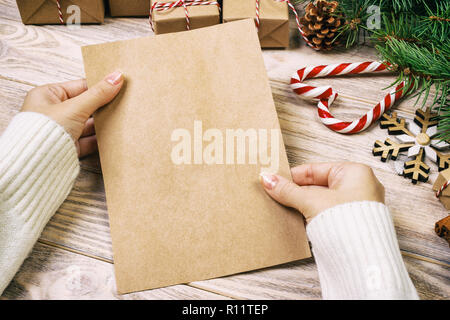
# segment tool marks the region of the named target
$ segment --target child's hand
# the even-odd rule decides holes
[[[384,203],[384,187],[375,176],[371,168],[365,165],[354,163],[347,162],[343,163],[327,163],[307,164],[296,167],[291,170],[294,183],[278,175],[261,174],[263,186],[267,193],[273,198],[282,204],[299,210],[309,223],[318,213],[340,204],[357,201],[374,201]]]
[[[35,112],[44,114],[58,123],[70,134],[75,142],[78,154],[81,158],[98,150],[93,119],[89,117],[99,108],[110,102],[119,92],[123,84],[123,75],[119,72],[114,72],[106,77],[105,79],[88,90],[86,80],[77,80],[63,83],[46,85],[34,88],[28,94],[25,100],[21,111],[26,112]]]

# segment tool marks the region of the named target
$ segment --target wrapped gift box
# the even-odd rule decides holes
[[[288,6],[286,2],[279,2],[272,0],[260,0],[260,23],[258,35],[260,40],[261,47],[268,48],[284,48],[289,46],[289,17]],[[223,22],[227,22],[249,18],[256,19],[256,0],[223,0]]]
[[[22,20],[24,24],[61,24],[60,16],[58,8],[58,0],[16,0],[17,4]],[[104,21],[105,9],[103,0],[60,0],[59,3],[61,8],[62,18],[65,23],[73,14],[73,12],[67,9],[74,4],[80,8],[80,22],[85,24],[92,23],[103,23]]]
[[[148,16],[150,8],[150,0],[109,0],[109,4],[110,8],[111,16],[116,17],[116,16],[120,17],[131,16]]]
[[[152,23],[155,34],[159,34],[183,31],[188,30],[187,25],[186,12],[184,6],[178,6],[165,10],[161,10],[156,7],[152,10]],[[216,1],[204,1],[205,5],[190,5],[191,1],[185,0],[189,22],[189,30],[215,25],[220,23],[220,9]],[[174,3],[177,1],[165,1],[163,2],[154,0],[150,0],[151,9],[155,3],[163,4]]]
[[[433,186],[433,190],[436,191],[440,190],[443,185],[448,181],[450,181],[450,168],[440,172],[438,177],[435,182]],[[439,197],[439,199],[444,206],[447,210],[450,210],[450,186],[447,186],[441,193]]]

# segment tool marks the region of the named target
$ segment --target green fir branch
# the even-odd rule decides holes
[[[368,30],[367,25],[367,20],[372,14],[367,12],[368,8],[373,5],[377,5],[381,8],[385,6],[385,0],[345,0],[339,1],[338,14],[344,16],[345,22],[339,29],[336,38],[345,39],[345,45],[347,48],[358,44],[361,34]]]
[[[380,53],[384,61],[388,62],[397,68],[399,72],[399,76],[396,80],[395,84],[401,81],[412,81],[412,88],[410,92],[413,96],[417,96],[416,104],[421,101],[421,106],[424,107],[432,91],[434,95],[430,106],[436,109],[439,114],[441,120],[450,115],[450,109],[448,106],[448,100],[450,81],[449,45],[442,45],[439,50],[432,45],[430,50],[426,47],[393,38],[391,38],[382,45],[377,45],[376,48]],[[445,139],[450,138],[450,127],[444,127],[444,122],[439,128],[440,132],[439,137]],[[450,118],[445,123],[450,124]]]
[[[415,34],[418,38],[434,39],[441,42],[445,41],[449,41],[450,19],[450,1],[443,1],[436,4],[435,10],[433,10],[425,3],[426,15],[421,17],[416,27]]]
[[[422,45],[422,40],[415,36],[416,23],[417,19],[409,14],[403,13],[396,15],[393,12],[389,15],[382,15],[382,29],[374,30],[372,34],[371,39],[375,44],[381,45],[387,42],[391,39],[401,40],[410,43],[414,43],[418,45]]]
[[[438,133],[437,138],[438,138],[445,141],[450,141],[450,104],[448,100],[448,98],[446,102],[446,103],[438,108],[435,108],[439,115],[438,118],[439,123],[438,124]]]

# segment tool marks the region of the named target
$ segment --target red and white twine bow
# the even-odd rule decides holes
[[[57,9],[58,9],[59,20],[61,24],[65,24],[64,23],[63,15],[60,3],[60,0],[56,0]]]
[[[446,181],[437,191],[436,193],[436,197],[439,198],[444,190],[450,185],[450,181]]]
[[[303,31],[301,27],[300,20],[297,12],[295,8],[289,0],[274,0],[272,1],[281,2],[286,2],[288,6],[291,10],[294,13],[297,26],[298,29],[302,37],[307,44],[307,45],[316,50],[318,50],[318,48],[310,42]],[[260,22],[260,0],[255,0],[256,2],[256,13],[255,24],[259,32]]]
[[[295,73],[291,79],[291,88],[299,95],[313,99],[318,99],[318,112],[320,120],[330,129],[339,133],[350,134],[358,133],[366,129],[373,123],[377,121],[383,113],[390,109],[396,101],[403,97],[411,88],[412,82],[405,89],[406,84],[404,80],[399,84],[374,107],[359,119],[349,122],[337,119],[331,115],[329,108],[338,95],[330,86],[316,87],[302,83],[306,79],[336,75],[357,74],[379,72],[387,69],[388,65],[381,62],[363,62],[361,63],[346,63],[302,68]]]
[[[152,29],[154,31],[153,19],[152,18],[154,10],[161,11],[166,11],[178,7],[183,7],[184,9],[186,20],[186,26],[187,30],[190,30],[190,22],[189,13],[187,8],[188,6],[211,5],[215,5],[220,9],[220,4],[216,1],[192,0],[179,0],[172,2],[155,2],[150,9],[149,18],[149,22]]]

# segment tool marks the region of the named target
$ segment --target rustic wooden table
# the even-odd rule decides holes
[[[1,298],[6,299],[319,299],[321,295],[317,269],[313,258],[267,269],[212,280],[196,282],[121,296],[116,295],[112,253],[104,189],[98,155],[81,160],[81,172],[71,193],[47,226],[31,254]],[[361,162],[372,166],[386,188],[387,203],[391,210],[404,260],[413,281],[422,299],[450,299],[450,250],[448,244],[434,233],[434,223],[448,214],[430,189],[437,173],[430,175],[429,182],[416,185],[394,173],[392,164],[382,162],[370,154],[374,141],[388,136],[386,131],[374,126],[362,134],[346,136],[331,132],[318,121],[315,103],[296,98],[288,86],[290,75],[301,66],[345,62],[355,62],[377,59],[373,48],[362,47],[348,51],[336,51],[329,53],[316,53],[295,38],[295,23],[291,20],[293,37],[290,50],[265,50],[263,53],[291,166],[307,162],[349,160]],[[0,0],[0,133],[4,130],[11,119],[19,110],[26,92],[36,86],[84,77],[80,46],[150,35],[147,19],[106,19],[104,25],[82,26],[81,30],[71,30],[63,26],[23,26],[14,0]],[[331,84],[341,94],[333,109],[337,116],[347,119],[354,119],[373,106],[384,94],[380,91],[395,78],[389,75],[377,75],[313,80],[308,82],[314,84]],[[415,109],[413,100],[406,100],[395,107],[400,116],[412,119]],[[432,164],[432,172],[436,172],[436,167]]]

